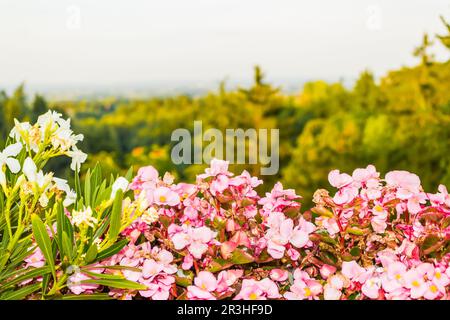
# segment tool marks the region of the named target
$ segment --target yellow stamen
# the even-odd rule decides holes
[[[252,293],[249,295],[249,299],[252,300],[256,300],[258,297],[256,293]]]
[[[431,285],[430,288],[429,288],[431,292],[435,293],[439,290],[438,289],[435,285]]]
[[[378,205],[377,204],[374,208],[375,211],[380,212],[384,211],[382,206]]]
[[[165,202],[166,201],[166,197],[164,196],[160,196],[159,199],[160,202]]]
[[[306,297],[310,297],[312,294],[311,290],[309,288],[305,288],[304,291],[305,298]]]
[[[412,285],[415,287],[419,287],[420,285],[418,281],[416,280],[412,282]]]

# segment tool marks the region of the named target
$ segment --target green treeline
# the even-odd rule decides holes
[[[33,121],[49,108],[57,110],[72,118],[74,131],[85,134],[85,139],[80,147],[89,154],[87,168],[99,161],[107,172],[123,172],[132,165],[135,169],[143,165],[152,164],[161,172],[170,171],[180,179],[194,180],[196,174],[205,168],[200,165],[174,165],[170,158],[172,131],[178,128],[192,129],[194,120],[203,120],[203,128],[217,128],[223,130],[230,128],[280,128],[280,171],[278,175],[264,177],[266,188],[270,188],[275,181],[280,180],[288,187],[294,188],[306,199],[310,199],[313,191],[327,185],[327,174],[332,169],[338,168],[342,171],[351,172],[354,168],[374,164],[382,173],[394,169],[408,170],[419,174],[426,189],[435,190],[440,182],[450,187],[450,60],[438,63],[428,52],[432,41],[425,35],[422,44],[413,52],[420,60],[419,65],[391,71],[376,82],[371,72],[363,71],[352,88],[347,88],[341,83],[331,83],[316,81],[305,84],[300,93],[289,95],[265,81],[261,69],[256,66],[253,86],[228,90],[223,82],[217,90],[198,97],[180,95],[171,97],[142,99],[120,99],[116,98],[82,101],[47,101],[38,94],[29,102],[21,85],[9,97],[4,91],[0,92],[0,129],[3,136],[12,128],[14,118]],[[231,168],[235,172],[245,169],[258,176],[261,169],[256,165],[236,165]],[[450,27],[446,24],[449,34],[435,39],[450,49]],[[63,164],[53,163],[55,171]]]

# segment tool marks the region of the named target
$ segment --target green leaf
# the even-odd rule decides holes
[[[50,280],[52,276],[50,273],[48,273],[44,275],[42,281],[42,294],[45,295],[49,286]]]
[[[83,272],[91,277],[98,279],[113,280],[121,280],[126,278],[122,275],[108,274],[101,274],[93,272],[87,271],[88,270],[83,270]]]
[[[139,284],[135,282],[124,279],[90,279],[86,280],[80,281],[81,284],[95,284],[109,287],[121,289],[142,290],[147,290],[147,287],[145,285]]]
[[[107,248],[99,252],[96,258],[96,261],[100,261],[104,259],[108,258],[119,252],[129,241],[128,239],[124,239],[120,241],[115,243]]]
[[[56,279],[55,263],[54,261],[51,241],[49,236],[48,236],[46,228],[44,224],[41,219],[36,215],[32,215],[32,229],[34,237],[45,258],[47,264],[50,268],[54,279]]]
[[[82,197],[81,182],[80,184],[79,170],[76,170],[74,176],[75,191],[77,195],[77,196],[81,198]],[[77,205],[76,209],[79,209],[78,204],[79,203],[76,203]]]
[[[128,270],[138,272],[142,272],[142,270],[140,268],[127,266],[115,265],[110,266],[106,265],[102,265],[101,268],[101,269],[120,270]],[[99,269],[99,267],[94,265],[89,265],[91,266],[85,266],[80,268],[84,271],[86,270],[89,272],[88,270],[94,270]]]
[[[125,176],[125,180],[126,178],[129,182],[132,179],[133,175],[133,167],[130,167]]]
[[[123,192],[122,190],[118,190],[115,197],[110,218],[110,223],[108,233],[108,241],[112,243],[116,240],[119,234],[121,226],[122,205],[123,197]]]
[[[78,295],[72,294],[68,295],[64,295],[59,298],[62,300],[111,300],[115,298],[106,293],[97,293],[95,294],[82,294]]]
[[[62,236],[62,254],[63,252],[65,257],[66,256],[70,262],[72,262],[73,256],[73,244],[69,237],[65,231],[63,231]]]
[[[354,247],[350,250],[350,254],[355,257],[356,257],[360,256],[361,252],[360,248],[358,247]]]
[[[248,253],[240,249],[235,249],[232,254],[231,261],[232,263],[237,264],[245,264],[250,263],[254,261],[254,257]]]
[[[192,279],[188,277],[183,277],[175,276],[176,284],[183,287],[187,287],[191,285],[192,285]]]
[[[86,263],[89,263],[95,260],[96,257],[98,252],[97,248],[97,244],[93,243],[89,248],[86,253],[85,260]]]
[[[36,278],[34,277],[42,276],[51,272],[51,269],[47,266],[39,268],[34,268],[26,273],[15,278],[9,281],[0,287],[0,290],[3,291],[6,289],[21,283],[26,280]]]
[[[41,288],[41,283],[37,283],[29,286],[26,286],[17,290],[10,291],[6,292],[0,296],[0,300],[21,300]]]
[[[90,206],[91,192],[91,179],[90,168],[87,172],[85,178],[84,191],[85,207]]]

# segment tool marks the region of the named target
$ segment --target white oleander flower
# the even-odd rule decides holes
[[[122,190],[124,193],[128,188],[129,183],[128,180],[123,177],[120,177],[116,179],[112,186],[111,199],[114,199],[118,190]]]
[[[33,160],[29,157],[27,157],[24,162],[22,170],[29,183],[35,183],[39,189],[40,194],[39,202],[42,207],[47,207],[49,200],[46,193],[49,188],[50,188],[53,177],[52,173],[44,174],[41,169],[38,173],[36,165]]]
[[[6,165],[12,173],[16,173],[20,171],[20,164],[18,160],[14,158],[14,157],[18,155],[22,149],[22,144],[19,142],[16,143],[8,146],[1,152],[0,153],[0,183],[5,185],[6,181],[6,177],[3,168]]]
[[[93,227],[99,221],[94,217],[92,215],[93,213],[91,207],[88,207],[83,210],[78,211],[74,210],[72,212],[72,222],[78,227],[82,226],[83,225]]]
[[[159,220],[159,215],[158,211],[153,207],[151,207],[143,213],[140,219],[149,225]]]
[[[71,189],[67,182],[67,180],[54,177],[53,180],[57,189],[62,191],[65,192],[66,196],[63,202],[64,207],[68,207],[69,206],[75,202],[77,198],[77,195],[74,190]]]
[[[46,131],[48,130],[52,131],[57,129],[64,119],[62,119],[62,114],[55,111],[50,110],[45,113],[39,116],[37,120],[37,124],[38,124],[41,130],[42,135],[44,136]]]
[[[81,165],[81,164],[85,162],[87,158],[87,154],[78,149],[74,146],[72,151],[68,151],[66,154],[73,159],[72,160],[70,167],[73,171],[77,171],[80,169]]]
[[[10,132],[9,136],[17,141],[23,140],[22,133],[27,133],[31,128],[31,126],[29,122],[20,122],[16,119],[14,119],[15,126],[14,127]]]

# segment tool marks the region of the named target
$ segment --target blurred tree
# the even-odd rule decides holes
[[[445,21],[444,17],[440,16],[441,20],[445,26],[447,30],[447,34],[445,35],[439,35],[437,36],[443,45],[450,49],[450,24],[449,24]]]
[[[14,119],[20,119],[18,120],[24,119],[28,110],[26,100],[26,96],[24,90],[24,84],[21,84],[13,93],[12,95],[6,102],[4,110],[4,116],[6,132],[10,131],[14,124]]]
[[[6,104],[8,100],[8,96],[4,90],[1,90],[0,93],[0,140],[5,140],[7,133],[7,125],[5,117],[6,113],[5,108],[6,110]],[[0,146],[1,147],[3,147],[3,142]]]
[[[46,101],[42,95],[36,94],[32,103],[31,114],[31,122],[35,122],[39,116],[39,115],[43,114],[48,111],[48,106]]]

